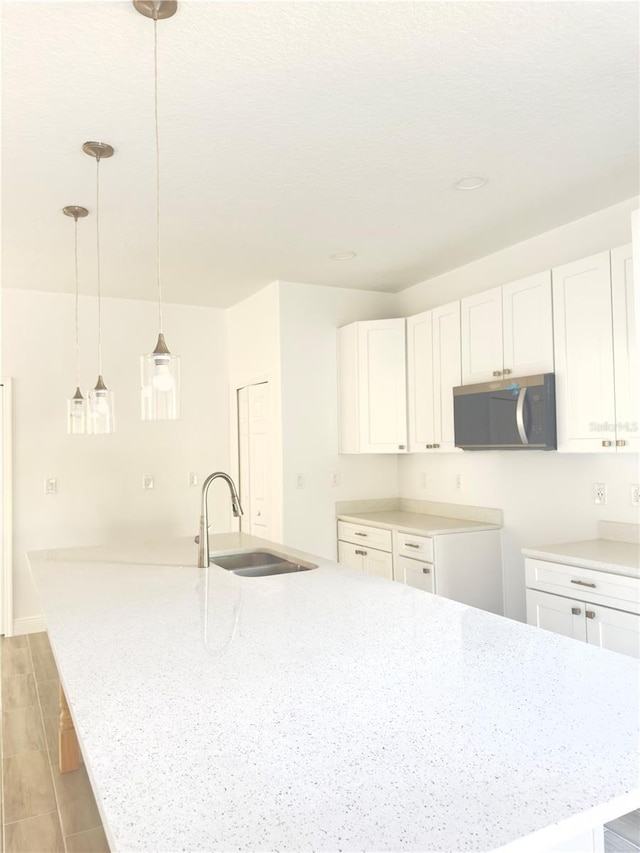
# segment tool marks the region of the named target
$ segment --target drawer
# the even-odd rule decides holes
[[[392,538],[390,530],[361,525],[349,522],[338,521],[338,539],[356,544],[365,544],[373,548],[384,551],[391,552],[392,548]]]
[[[433,538],[413,534],[394,531],[393,535],[394,539],[394,554],[433,563]]]
[[[433,593],[435,586],[434,569],[433,565],[425,561],[416,560],[401,556],[394,556],[394,580],[404,583],[415,588],[421,589],[425,591]]]
[[[535,559],[527,558],[525,564],[526,588],[544,591],[635,613],[640,613],[640,579],[616,574]]]

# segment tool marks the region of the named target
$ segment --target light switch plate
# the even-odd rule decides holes
[[[154,488],[154,476],[151,474],[143,474],[143,478],[142,487],[146,490]]]
[[[45,495],[53,495],[57,493],[57,478],[47,478],[45,481]]]

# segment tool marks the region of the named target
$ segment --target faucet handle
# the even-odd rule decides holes
[[[200,536],[198,533],[194,538],[194,542],[195,544],[199,544],[200,540]],[[211,529],[211,524],[209,524],[207,529],[208,531],[208,533]]]

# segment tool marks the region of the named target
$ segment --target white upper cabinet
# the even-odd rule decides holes
[[[554,372],[551,270],[543,272],[509,284],[502,287],[503,311],[503,343],[504,347],[503,368],[504,375],[523,376]]]
[[[486,382],[492,379],[523,376],[554,371],[553,342],[553,322],[550,271],[545,271],[462,300],[462,384],[472,384]]]
[[[490,381],[494,378],[502,376],[503,355],[502,334],[502,289],[498,287],[461,300],[461,315],[462,337],[461,341],[462,363],[462,384],[475,384]]]
[[[623,247],[611,253],[604,252],[553,270],[554,335],[555,339],[558,450],[572,452],[604,451],[608,452],[638,450],[637,351],[635,321],[633,276],[630,247]]]
[[[453,387],[461,384],[460,317],[460,303],[456,302],[407,318],[407,352],[409,447],[410,452],[441,451],[458,451],[454,446],[453,405]]]
[[[393,453],[406,452],[407,438],[405,319],[391,319],[387,320],[356,322],[338,329],[339,395],[339,453]]]
[[[638,308],[634,278],[634,268],[631,245],[625,246],[612,250],[611,255],[614,367],[615,404],[616,414],[616,443],[618,452],[636,452],[640,451],[639,410],[639,384],[637,332],[636,325]]]

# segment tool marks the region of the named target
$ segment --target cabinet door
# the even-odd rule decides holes
[[[609,251],[553,269],[554,349],[555,355],[558,451],[579,452],[600,451],[615,452],[615,415],[610,263]]]
[[[348,543],[342,541],[338,541],[338,559],[339,563],[355,570],[364,571],[364,560],[363,549],[358,546]]]
[[[504,375],[523,376],[552,372],[554,368],[553,347],[553,328],[551,282],[551,271],[546,271],[506,285],[502,289],[504,365]]]
[[[392,557],[391,553],[380,551],[368,548],[364,549],[364,571],[368,574],[383,577],[393,581],[393,574]]]
[[[461,300],[461,342],[462,364],[462,384],[482,383],[502,376],[503,364],[502,327],[502,288],[498,287]]]
[[[360,453],[399,453],[407,449],[405,319],[388,320],[362,322],[358,323],[358,376]]]
[[[394,557],[394,573],[395,579],[408,585],[431,593],[434,593],[434,567],[430,563],[399,556]]]
[[[587,603],[585,612],[586,622],[587,642],[609,650],[616,651],[640,659],[640,616],[633,614]]]
[[[429,311],[407,318],[407,372],[408,394],[408,444],[410,452],[424,452],[434,444],[434,393],[432,327],[432,312]]]
[[[453,388],[462,384],[461,360],[460,301],[453,303],[432,310],[433,346],[433,370],[434,440],[435,450],[462,452],[454,446],[454,427]]]
[[[585,606],[583,602],[534,590],[526,589],[526,601],[527,623],[557,633],[579,640],[586,641],[585,612]]]
[[[637,331],[636,324],[638,303],[634,277],[632,246],[630,244],[611,251],[611,260],[614,362],[615,380],[616,436],[617,452],[638,452],[640,446],[639,383]]]

